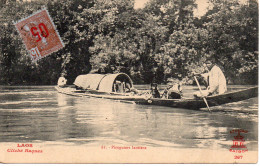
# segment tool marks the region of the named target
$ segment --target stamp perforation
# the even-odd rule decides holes
[[[14,26],[15,24],[16,30],[17,30],[19,34],[22,39],[22,41],[25,46],[28,53],[32,60],[32,62],[35,62],[53,53],[58,51],[64,47],[65,47],[65,45],[63,41],[60,36],[59,31],[58,33],[57,28],[52,19],[46,7],[42,7],[42,9],[35,12],[28,16],[17,21],[13,21]],[[28,45],[25,40],[24,40],[22,35],[19,29],[18,28],[17,24],[18,24],[24,21],[28,20],[33,17],[41,13],[42,13],[46,14],[48,19],[50,22],[53,29],[55,33],[54,34],[56,38],[57,36],[56,40],[58,37],[58,40],[60,47],[57,47],[55,50],[51,49],[54,47],[47,49],[49,50],[54,50],[52,51],[42,56],[37,56],[39,57],[35,58],[31,55],[31,52],[30,52],[32,48],[29,48]],[[43,51],[47,52],[49,51],[45,50]]]

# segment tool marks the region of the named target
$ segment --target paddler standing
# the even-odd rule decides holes
[[[204,65],[207,69],[209,71],[208,73],[200,74],[205,80],[208,84],[208,86],[206,90],[199,91],[194,93],[194,96],[197,97],[209,96],[211,95],[222,94],[226,92],[227,90],[227,88],[226,79],[222,71],[216,64],[214,59],[207,59]],[[201,94],[202,91],[202,96]],[[196,75],[198,75],[197,73]]]

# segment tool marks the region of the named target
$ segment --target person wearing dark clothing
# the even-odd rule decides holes
[[[156,83],[152,83],[154,84],[151,84],[151,93],[153,98],[160,98],[160,94],[158,90],[158,87]]]

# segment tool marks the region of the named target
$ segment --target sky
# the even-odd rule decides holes
[[[206,13],[208,5],[208,0],[196,0],[197,6],[198,4],[198,9],[195,10],[194,13],[195,16],[201,16]],[[135,0],[135,4],[134,7],[135,9],[139,8],[143,8],[146,2],[150,1],[148,0]]]
[[[139,8],[143,8],[145,3],[149,1],[150,0],[135,0],[135,4],[134,7],[135,9]]]
[[[208,0],[196,0],[196,4],[198,5],[197,9],[194,10],[194,16],[199,17],[203,15],[207,12],[207,9],[209,5]],[[139,8],[143,8],[145,3],[149,1],[150,0],[135,0],[135,4],[134,8],[136,9]],[[244,3],[248,0],[239,0],[241,4],[242,3]]]
[[[206,14],[208,6],[209,6],[208,0],[196,0],[197,5],[198,5],[197,9],[194,10],[194,16],[199,17],[205,14]]]

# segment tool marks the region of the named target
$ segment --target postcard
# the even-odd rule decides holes
[[[258,163],[258,30],[259,2],[255,0],[232,0],[228,1],[198,0],[57,0],[29,0],[11,1],[7,0],[0,3],[0,162],[5,163],[149,163],[201,163],[205,164],[216,163]]]

